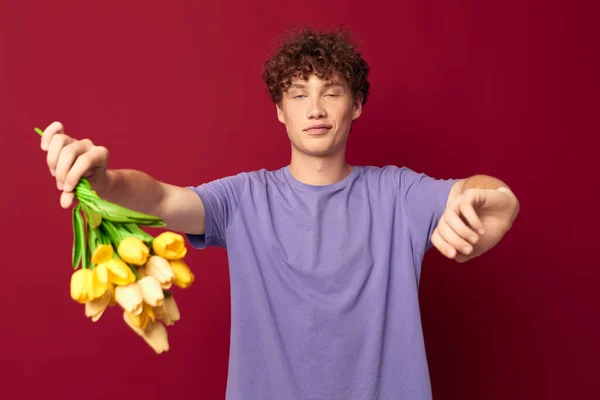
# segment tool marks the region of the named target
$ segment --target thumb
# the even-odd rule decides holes
[[[62,192],[60,199],[60,203],[62,208],[67,209],[73,204],[73,201],[75,197],[75,193],[73,192]]]

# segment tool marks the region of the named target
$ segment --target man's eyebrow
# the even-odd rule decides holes
[[[323,86],[327,88],[332,87],[343,87],[344,85],[339,81],[327,81]],[[292,83],[288,88],[288,90],[295,89],[306,89],[307,87],[306,85],[299,83]]]
[[[297,88],[301,89],[305,89],[306,87],[305,85],[297,83],[294,83],[289,86],[289,89]]]

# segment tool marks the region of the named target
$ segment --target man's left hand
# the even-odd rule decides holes
[[[498,189],[480,189],[474,188],[466,189],[455,201],[448,205],[431,237],[432,244],[444,255],[459,262],[464,262],[482,254],[497,244],[511,227],[519,211],[519,203],[516,197],[508,188],[503,187]]]

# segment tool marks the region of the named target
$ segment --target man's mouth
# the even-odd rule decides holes
[[[318,134],[323,133],[331,129],[332,127],[331,125],[323,124],[317,124],[319,125],[314,125],[309,127],[305,129],[306,132],[310,134]]]

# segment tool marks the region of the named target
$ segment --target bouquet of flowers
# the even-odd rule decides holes
[[[96,323],[108,307],[119,305],[122,309],[124,322],[159,354],[170,349],[166,328],[181,318],[171,287],[188,288],[194,280],[194,276],[184,259],[187,252],[183,236],[167,230],[154,238],[139,226],[164,227],[165,223],[160,218],[131,210],[101,199],[96,193],[86,178],[81,178],[75,189],[75,195],[78,201],[72,212],[73,236],[72,265],[74,270],[70,283],[70,294],[73,300],[85,306],[85,315]],[[35,128],[36,132],[42,136],[42,130]]]

